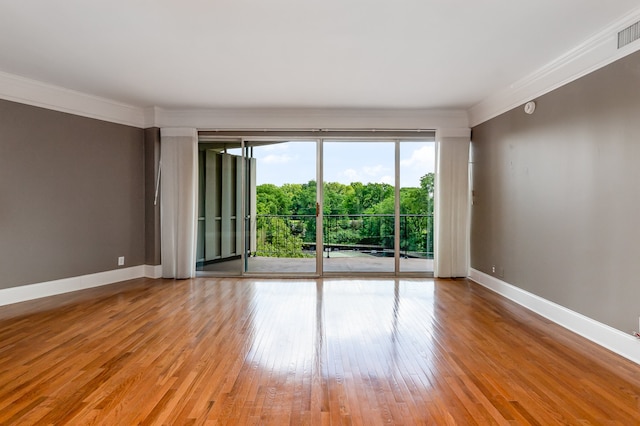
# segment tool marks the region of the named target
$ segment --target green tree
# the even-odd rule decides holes
[[[385,199],[393,196],[394,192],[394,186],[384,183],[369,183],[363,186],[362,197],[361,203],[363,210],[367,210]]]
[[[434,188],[434,180],[435,178],[434,173],[429,173],[421,177],[420,182],[420,187],[422,191],[422,195],[425,201],[425,209],[420,213],[427,214],[433,214]]]
[[[327,221],[326,243],[380,245],[389,248],[393,247],[394,231],[394,187],[390,184],[353,182],[347,185],[336,182],[324,183],[324,213]],[[263,216],[258,219],[258,255],[289,257],[302,257],[304,244],[315,242],[316,226],[315,222],[317,183],[311,179],[307,184],[285,184],[280,187],[270,184],[264,184],[257,187],[257,213]],[[428,173],[421,177],[419,187],[400,188],[401,238],[401,249],[408,252],[422,252],[433,253],[433,221],[434,173]]]
[[[344,201],[346,189],[346,185],[336,182],[326,182],[324,185],[324,200],[323,213],[326,215],[339,215],[346,214],[347,212],[344,206]]]
[[[429,257],[433,255],[433,207],[434,185],[434,173],[428,173],[421,177],[420,182],[420,187],[415,187],[401,188],[400,194],[401,198],[400,209],[401,215],[401,250],[407,252],[417,252],[426,253]]]
[[[353,183],[345,187],[343,198],[343,209],[346,213],[351,215],[358,214],[362,212],[361,207],[361,201],[358,196],[355,188],[354,188]]]
[[[303,239],[301,235],[296,235],[294,231],[297,225],[299,225],[298,221],[291,221],[284,217],[264,216],[257,219],[257,240],[256,255],[270,257],[280,257],[295,258],[310,257],[303,252]]]
[[[257,199],[256,204],[257,214],[264,215],[279,215],[288,214],[291,206],[291,200],[285,192],[279,187],[273,184],[261,184],[256,189],[256,195]]]

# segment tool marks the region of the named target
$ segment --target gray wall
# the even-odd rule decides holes
[[[145,204],[145,264],[150,265],[159,265],[161,262],[160,249],[161,245],[160,236],[160,199],[158,190],[158,200],[155,199],[156,188],[159,170],[160,148],[160,128],[156,127],[145,129],[144,134]]]
[[[144,130],[6,101],[0,99],[0,289],[116,269],[118,256],[125,256],[125,267],[144,264],[145,259],[144,188]]]
[[[636,53],[537,99],[537,109],[533,115],[526,115],[521,106],[472,129],[472,173],[474,197],[471,232],[471,266],[537,295],[628,333],[637,329],[640,312],[640,279],[637,274],[640,263],[640,53]]]

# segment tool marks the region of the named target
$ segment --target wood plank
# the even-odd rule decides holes
[[[425,424],[640,424],[640,367],[467,280],[401,279],[295,280],[197,279],[179,281],[140,279],[0,308],[0,425],[49,424],[310,424],[342,425]]]

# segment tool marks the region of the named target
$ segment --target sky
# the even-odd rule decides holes
[[[394,183],[394,142],[342,142],[324,141],[324,181],[347,184],[358,181],[364,183]],[[257,160],[257,184],[271,183],[280,186],[285,183],[305,183],[316,178],[316,143],[300,141],[254,147],[253,155]],[[435,171],[435,142],[404,141],[400,145],[400,173],[401,187],[419,187],[419,179],[426,173]]]

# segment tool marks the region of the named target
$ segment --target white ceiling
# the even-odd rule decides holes
[[[467,109],[555,59],[607,26],[640,6],[639,0],[537,0],[528,2],[513,0],[91,0],[8,0],[0,3],[0,71],[141,107],[156,106],[164,108],[382,108]]]

